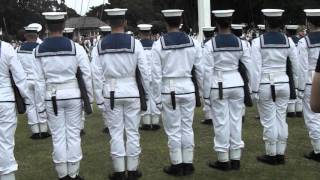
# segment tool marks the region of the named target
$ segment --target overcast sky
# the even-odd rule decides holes
[[[90,7],[95,6],[97,6],[107,2],[108,0],[65,0],[66,5],[71,8],[75,9],[78,13],[79,14],[83,15],[88,11],[90,10]],[[82,2],[83,1],[83,5],[81,7]]]

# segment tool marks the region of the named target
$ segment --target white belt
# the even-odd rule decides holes
[[[191,77],[164,77],[163,76],[162,81],[164,84],[169,84],[173,86],[175,85],[173,84],[179,83],[177,84],[182,83],[187,81],[191,81]]]
[[[287,75],[285,71],[282,71],[278,72],[273,72],[263,73],[262,77],[268,79],[269,79],[269,80],[271,83],[274,82],[275,79],[279,77],[285,76]]]
[[[47,87],[47,91],[60,90],[71,89],[75,89],[79,88],[77,80],[72,80],[74,81],[70,81],[65,83],[57,83],[47,84],[46,87]]]

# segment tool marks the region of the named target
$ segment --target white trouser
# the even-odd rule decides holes
[[[107,113],[104,111],[102,111],[102,115],[104,126],[108,128],[109,127],[108,124]]]
[[[150,98],[152,99],[148,99],[147,103],[148,105],[148,109],[147,111],[142,113],[142,124],[147,125],[155,125],[159,124],[160,114],[161,114],[157,107],[156,108],[156,104],[152,97]]]
[[[17,163],[14,156],[14,150],[15,142],[14,137],[17,125],[17,118],[16,114],[15,103],[0,103],[0,176],[3,175],[13,173],[11,172],[17,171],[18,167]]]
[[[139,127],[140,119],[140,102],[138,98],[126,98],[124,99],[115,99],[114,109],[111,111],[110,104],[110,100],[108,99],[105,100],[105,107],[111,139],[110,141],[111,147],[111,158],[126,157],[124,156],[134,157],[138,156],[141,152],[140,143]],[[126,143],[124,139],[126,135]]]
[[[194,136],[193,127],[192,128],[194,114],[195,104],[195,94],[187,94],[185,95],[176,95],[176,110],[173,110],[171,99],[171,95],[162,95],[163,112],[162,113],[164,129],[168,137],[168,145],[170,154],[171,164],[179,164],[183,162],[188,163],[192,163],[193,159],[194,140]],[[184,153],[189,154],[189,157],[185,156]]]
[[[244,147],[244,143],[242,140],[242,118],[244,103],[244,93],[243,88],[232,88],[228,89],[223,89],[223,98],[221,101],[219,98],[219,93],[218,89],[212,89],[210,98],[212,111],[215,116],[213,123],[214,131],[215,135],[214,140],[214,150],[217,152],[227,153],[235,150],[238,150]]]
[[[61,163],[74,162],[79,162],[82,158],[81,140],[80,133],[81,128],[82,104],[81,99],[72,99],[68,100],[60,100],[62,101],[57,100],[58,114],[56,117],[53,110],[51,101],[46,101],[48,119],[48,123],[50,130],[52,134],[53,148],[53,161],[57,164]]]
[[[303,106],[304,118],[306,126],[308,130],[310,139],[313,146],[313,148],[316,153],[320,153],[320,113],[315,113],[311,110],[310,105],[311,87],[312,86],[307,86],[305,90],[305,92],[303,102]]]
[[[206,102],[205,104],[203,99],[203,101],[204,107],[203,105],[204,118],[205,120],[209,119],[213,119],[213,116],[212,111],[210,106],[206,105]]]
[[[298,112],[302,112],[303,110],[303,101],[302,103],[303,100],[298,97],[297,98],[295,106],[295,111]]]
[[[295,113],[296,111],[296,100],[292,100],[290,99],[288,103],[288,105],[287,112],[290,113]]]
[[[258,107],[260,116],[260,120],[263,127],[264,128],[263,133],[263,139],[266,145],[266,154],[272,156],[277,155],[282,155],[285,153],[287,138],[288,140],[288,125],[286,121],[287,108],[290,94],[289,90],[289,86],[288,82],[283,84],[276,84],[275,86],[276,98],[276,102],[273,102],[271,92],[271,88],[269,84],[260,86],[259,95]]]

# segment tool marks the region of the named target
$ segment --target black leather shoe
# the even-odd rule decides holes
[[[234,170],[240,170],[240,160],[231,160],[231,169]]]
[[[212,119],[205,119],[200,121],[202,122],[200,123],[207,125],[212,125],[213,123],[212,124]]]
[[[294,116],[295,118],[295,113],[293,112],[287,112],[287,117],[293,118]]]
[[[72,180],[72,178],[68,175],[62,178],[59,178],[59,180]]]
[[[161,126],[159,124],[155,124],[153,125],[152,126],[152,130],[155,131],[161,129]]]
[[[42,132],[40,133],[41,139],[45,139],[51,137],[51,134],[47,132]]]
[[[182,164],[171,165],[163,168],[163,171],[169,175],[176,176],[183,176],[183,164],[181,163]]]
[[[210,161],[206,164],[210,167],[218,170],[227,171],[231,170],[230,169],[230,163],[228,162],[212,161]]]
[[[320,153],[317,154],[313,151],[308,154],[305,154],[304,156],[306,159],[313,160],[317,162],[320,162]]]
[[[72,178],[70,179],[77,180],[85,180],[85,179],[81,177],[79,175],[74,178]]]
[[[109,134],[109,130],[108,127],[105,127],[102,131],[103,133],[108,134]]]
[[[146,124],[142,125],[139,129],[145,131],[147,131],[152,130],[152,126],[151,125],[147,125]]]
[[[262,155],[264,156],[258,156],[257,159],[259,161],[266,164],[273,165],[278,165],[278,161],[276,156]]]
[[[303,117],[303,112],[296,112],[296,117]]]
[[[183,163],[183,174],[186,175],[190,175],[194,173],[195,169],[192,163]]]
[[[246,122],[245,121],[245,116],[242,116],[242,123]]]
[[[276,155],[276,157],[279,165],[280,164],[285,164],[285,156],[283,155]]]
[[[128,171],[127,176],[128,174],[127,180],[138,180],[141,176],[142,178],[142,173],[138,170],[136,171]]]
[[[112,180],[126,180],[125,172],[114,172],[113,174],[109,175],[109,179]]]
[[[42,138],[41,137],[40,133],[35,133],[31,135],[30,138],[34,140],[38,140]]]
[[[83,129],[80,131],[80,136],[84,136],[86,133]]]

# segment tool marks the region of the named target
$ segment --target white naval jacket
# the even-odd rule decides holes
[[[76,43],[64,37],[50,37],[45,39],[42,44],[37,47],[34,52],[36,58],[35,61],[35,70],[37,78],[35,85],[36,91],[36,96],[42,100],[40,101],[50,101],[53,93],[56,91],[56,100],[80,99],[81,97],[76,76],[78,66],[81,69],[89,98],[91,103],[93,102],[93,97],[92,80],[90,64],[88,57],[83,47]],[[41,110],[43,111],[45,107],[42,107]]]
[[[198,86],[199,84],[200,96],[202,92],[203,78],[202,49],[201,44],[184,33],[182,32],[170,32],[161,37],[158,41],[155,42],[152,49],[152,64],[153,62],[152,76],[153,80],[152,85],[152,94],[156,103],[157,104],[161,104],[161,98],[162,94],[170,94],[171,91],[174,91],[176,95],[182,94],[194,93],[195,91],[194,85],[191,79],[192,75],[191,73],[193,66],[195,70]]]
[[[310,32],[306,37],[301,39],[298,44],[298,53],[300,69],[299,78],[299,88],[298,86],[299,91],[304,91],[307,84],[308,85],[312,85],[313,76],[315,71],[316,66],[320,53],[320,32]]]
[[[20,93],[25,100],[25,103],[28,104],[32,103],[30,99],[27,83],[26,78],[26,73],[25,73],[21,64],[17,58],[17,55],[13,47],[9,44],[5,42],[1,41],[0,42],[1,46],[0,53],[1,54],[0,58],[0,103],[3,102],[14,102],[15,100],[14,94],[10,78],[9,70],[11,72],[16,85],[18,88]]]
[[[205,70],[204,77],[204,98],[208,99],[210,95],[211,89],[219,89],[218,82],[223,82],[223,88],[230,88],[243,87],[244,83],[242,78],[238,70],[240,61],[246,66],[249,79],[250,81],[252,74],[251,69],[252,63],[250,55],[250,48],[247,42],[237,37],[233,34],[221,34],[216,36],[206,43],[204,47]]]
[[[253,63],[252,64],[252,80],[251,82],[252,86],[252,90],[254,93],[258,93],[261,84],[269,84],[288,83],[289,79],[286,73],[286,68],[287,58],[289,57],[292,65],[292,69],[295,82],[295,87],[297,87],[297,82],[299,70],[298,67],[297,51],[295,43],[289,38],[285,34],[278,32],[268,32],[258,37],[252,41],[252,51],[251,49]]]
[[[33,42],[24,42],[17,50],[17,57],[19,61],[20,61],[27,76],[27,80],[31,82],[31,80],[34,85],[35,76],[34,73],[34,63],[35,57],[33,53],[33,50],[40,44]]]
[[[110,92],[114,90],[115,96],[114,94],[115,99],[132,98],[140,98],[135,76],[137,66],[141,73],[144,90],[148,93],[150,81],[151,77],[148,70],[148,64],[145,53],[140,41],[135,39],[129,35],[122,33],[117,33],[108,35],[99,41],[97,45],[92,52],[92,60],[91,64],[93,76],[94,94],[95,92],[96,102],[99,106],[103,105],[106,99],[110,98]]]

